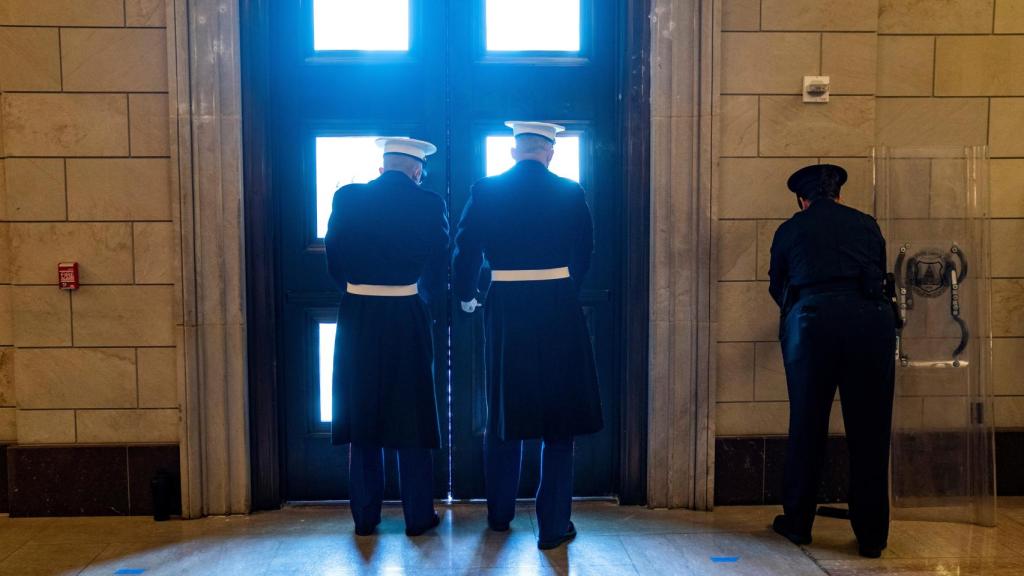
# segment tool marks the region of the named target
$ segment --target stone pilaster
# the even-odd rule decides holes
[[[181,245],[181,282],[177,287],[179,391],[184,410],[181,435],[183,513],[188,517],[216,514],[248,513],[250,506],[250,487],[245,340],[244,238],[242,209],[240,60],[238,3],[207,0],[171,0],[168,7],[171,70],[172,148],[175,197],[174,209]]]
[[[715,272],[712,173],[717,155],[714,138],[718,67],[715,61],[719,39],[719,0],[654,0],[652,7],[652,250],[648,500],[650,506],[706,509],[712,506],[714,458],[714,289]]]

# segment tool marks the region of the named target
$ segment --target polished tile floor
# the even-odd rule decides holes
[[[1024,576],[1024,499],[1002,499],[999,528],[983,528],[950,523],[894,522],[890,546],[881,560],[860,559],[847,522],[822,517],[815,526],[815,544],[799,549],[766,529],[778,507],[728,507],[708,514],[688,511],[655,511],[594,502],[576,504],[573,517],[581,535],[572,544],[554,551],[540,553],[535,546],[536,523],[532,510],[525,506],[507,534],[486,531],[482,505],[442,506],[443,522],[438,530],[413,539],[404,536],[400,508],[388,507],[377,537],[355,538],[346,508],[294,508],[249,516],[155,523],[145,518],[0,519],[0,575],[208,574],[218,576],[242,575],[457,574],[512,575],[556,574],[631,575],[821,575],[844,576],[894,574],[899,575]]]

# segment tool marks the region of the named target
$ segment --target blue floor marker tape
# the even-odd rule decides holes
[[[143,569],[120,569],[113,573],[116,575],[139,575],[144,573],[146,571]]]
[[[716,557],[711,557],[712,562],[717,563],[735,563],[739,561],[739,557]]]

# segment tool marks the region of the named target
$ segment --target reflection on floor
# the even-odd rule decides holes
[[[405,538],[399,507],[388,508],[378,536],[356,539],[346,508],[296,508],[250,516],[156,523],[144,518],[0,519],[0,574],[34,575],[191,574],[231,575],[468,574],[504,575],[565,574],[623,575],[819,575],[942,574],[999,576],[1024,575],[1024,499],[1002,499],[999,527],[991,529],[946,523],[895,522],[889,548],[881,560],[860,560],[847,522],[823,518],[815,525],[815,543],[801,550],[766,529],[778,507],[722,507],[711,513],[648,510],[601,503],[577,503],[573,517],[581,535],[570,546],[542,553],[535,546],[536,523],[531,509],[524,508],[507,534],[487,532],[481,505],[443,506],[443,524],[437,531],[414,539]]]

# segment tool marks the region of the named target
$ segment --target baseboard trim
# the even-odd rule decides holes
[[[716,437],[715,472],[715,505],[772,505],[781,503],[786,436],[762,436],[758,437]],[[1024,453],[1024,430],[1013,429],[996,431],[997,494],[1007,496],[1024,496],[1024,460],[1019,456]],[[847,502],[849,477],[848,456],[845,436],[830,436],[818,497],[821,503]]]
[[[6,471],[4,497],[0,497],[11,517],[60,516],[102,516],[153,515],[151,481],[159,471],[169,475],[168,483],[176,489],[180,484],[179,447],[175,445],[12,445],[4,447]],[[176,498],[171,512],[180,514],[180,498]],[[0,465],[0,477],[5,468]]]

